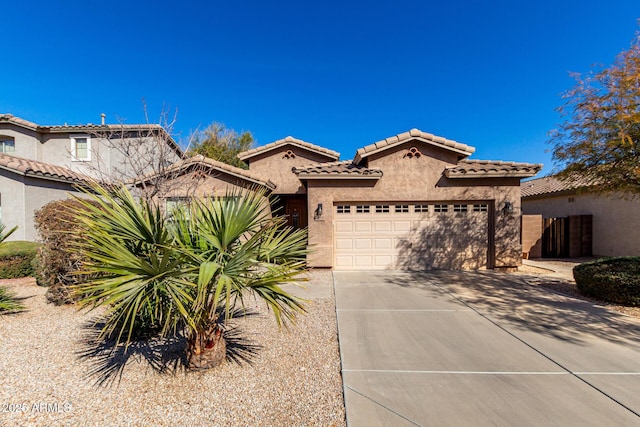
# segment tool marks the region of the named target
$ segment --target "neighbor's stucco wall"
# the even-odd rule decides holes
[[[79,194],[70,183],[51,181],[31,177],[27,177],[0,169],[0,194],[2,205],[2,216],[0,220],[9,228],[18,225],[18,230],[8,240],[23,240],[34,241],[38,239],[38,235],[34,223],[35,212],[48,203],[55,200],[66,199],[70,193]]]
[[[292,168],[306,166],[318,163],[328,162],[333,160],[327,157],[301,148],[293,145],[285,145],[256,156],[249,159],[249,170],[266,180],[273,182],[277,186],[273,194],[304,194],[306,190],[296,175],[292,172]],[[289,149],[295,154],[295,158],[286,158],[285,155]]]
[[[0,140],[9,139],[15,141],[15,152],[7,153],[15,156],[37,160],[38,158],[38,151],[41,144],[40,141],[40,136],[34,131],[20,127],[10,123],[0,123]]]
[[[332,267],[334,258],[333,249],[334,244],[333,227],[334,204],[338,202],[365,202],[369,204],[377,202],[431,202],[448,201],[452,202],[465,201],[471,203],[475,201],[487,202],[495,208],[495,212],[490,212],[495,228],[495,267],[512,267],[520,265],[522,252],[520,242],[520,180],[515,178],[471,179],[449,179],[443,176],[444,169],[455,163],[457,157],[437,148],[419,147],[424,155],[418,158],[409,158],[404,155],[412,143],[386,151],[378,157],[369,159],[369,167],[383,169],[383,177],[377,181],[347,180],[308,180],[309,231],[309,242],[315,250],[308,258],[311,266],[318,267]],[[323,215],[319,220],[314,218],[314,211],[319,203],[323,204]],[[501,210],[507,200],[514,206],[512,213],[506,214]]]
[[[25,240],[25,223],[24,202],[25,198],[24,183],[24,177],[0,168],[0,221],[9,229],[17,225],[19,229],[11,235],[8,240]]]
[[[584,193],[582,194],[570,194],[551,197],[532,199],[528,198],[522,200],[522,208],[523,214],[541,214],[543,218],[564,217],[571,215],[593,215],[593,255],[598,256],[640,256],[640,196],[633,199],[624,199],[621,194],[607,196]],[[575,201],[570,203],[570,197]]]

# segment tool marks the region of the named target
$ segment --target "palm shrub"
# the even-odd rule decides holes
[[[166,336],[184,328],[188,336],[186,350],[189,368],[211,368],[225,360],[224,324],[242,307],[247,296],[252,295],[265,301],[279,325],[295,319],[296,314],[304,310],[303,301],[284,291],[280,284],[297,281],[306,270],[306,230],[295,230],[284,226],[284,219],[271,217],[264,192],[257,190],[229,193],[225,197],[193,202],[190,206],[174,211],[170,218],[157,206],[143,200],[138,203],[125,187],[105,189],[96,185],[90,197],[96,204],[78,199],[84,205],[76,218],[86,224],[85,240],[77,246],[86,260],[82,273],[94,277],[76,288],[80,305],[86,307],[107,306],[107,313],[101,337],[115,337],[113,345],[130,342],[141,319],[158,326],[161,334]]]
[[[4,287],[0,287],[0,313],[7,312],[21,311],[24,307],[16,300],[14,296],[7,291]],[[7,231],[5,224],[0,223],[0,245],[12,234],[19,228],[15,226]]]

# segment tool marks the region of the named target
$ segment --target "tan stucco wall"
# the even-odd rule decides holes
[[[15,152],[9,153],[8,154],[37,160],[40,143],[39,135],[34,131],[15,126],[15,125],[7,123],[2,123],[0,126],[0,139],[4,139],[7,137],[14,140],[15,144]]]
[[[295,174],[291,171],[293,167],[298,167],[307,166],[312,164],[333,161],[330,158],[298,147],[293,145],[285,145],[256,156],[249,159],[249,170],[276,184],[276,188],[273,194],[304,194],[306,190]],[[285,155],[289,149],[295,154],[295,158],[285,158]]]
[[[541,214],[544,218],[561,217],[566,217],[570,215],[593,215],[593,255],[598,256],[640,256],[640,198],[626,200],[619,194],[608,196],[601,196],[587,193],[581,194],[565,195],[540,199],[526,199],[522,201],[523,214]],[[574,201],[570,202],[571,197]]]
[[[315,250],[309,257],[309,264],[316,267],[333,267],[333,207],[336,202],[392,202],[479,201],[489,202],[496,207],[496,213],[491,213],[495,226],[495,267],[513,267],[521,264],[520,225],[520,195],[519,178],[501,179],[447,179],[443,174],[445,167],[451,166],[456,157],[436,148],[429,154],[429,148],[420,147],[425,155],[418,158],[407,158],[403,156],[410,144],[384,152],[385,156],[370,159],[369,166],[382,169],[384,176],[379,180],[364,181],[358,180],[308,180],[309,231],[309,242]],[[323,204],[323,214],[321,220],[314,220],[314,211],[319,203]],[[503,214],[501,210],[506,200],[512,203],[514,208],[511,214]]]

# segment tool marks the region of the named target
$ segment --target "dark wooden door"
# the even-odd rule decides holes
[[[287,220],[287,224],[295,228],[303,228],[307,227],[308,222],[307,213],[307,204],[305,199],[301,198],[292,198],[285,201],[285,213]]]

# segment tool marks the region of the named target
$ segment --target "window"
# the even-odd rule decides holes
[[[437,212],[448,212],[448,205],[442,204],[437,204],[435,205],[434,206],[434,211]]]
[[[71,140],[72,148],[71,146],[72,158],[75,161],[87,161],[91,160],[90,137],[86,136],[80,137],[72,137]]]
[[[408,213],[409,211],[409,206],[407,205],[395,205],[394,207],[394,211],[397,213]]]
[[[11,153],[15,152],[15,141],[11,140],[0,140],[0,153]]]
[[[573,203],[575,202],[575,198],[573,197],[569,197],[568,200],[569,203]]]
[[[454,204],[454,212],[467,212],[468,210],[468,205],[464,204]]]
[[[414,210],[415,213],[428,213],[429,211],[429,205],[425,204],[420,204],[422,205],[415,205]]]
[[[337,213],[340,214],[347,214],[351,212],[350,206],[348,205],[338,205],[337,208]]]
[[[488,205],[486,204],[474,204],[473,207],[473,211],[476,212],[487,212],[488,210]]]
[[[357,205],[356,208],[356,213],[370,213],[370,206],[366,205]]]
[[[390,209],[389,205],[376,205],[376,209],[375,212],[378,213],[389,213]]]

